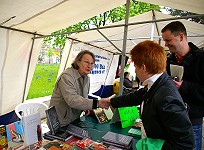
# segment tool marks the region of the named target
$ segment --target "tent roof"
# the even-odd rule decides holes
[[[53,32],[62,29],[80,22],[126,3],[126,0],[0,0],[0,38],[1,42],[0,47],[0,67],[1,71],[0,78],[0,115],[10,111],[14,109],[16,105],[24,101],[27,95],[38,58],[41,47],[43,42],[43,38],[32,40],[35,35],[26,33],[30,32],[44,35],[48,35]],[[203,0],[193,0],[182,1],[168,0],[141,0],[141,1],[183,10],[201,14],[204,14],[203,4]],[[127,41],[127,50],[131,49],[135,43],[139,42],[139,39],[134,39],[140,37],[150,37],[150,31],[151,23],[149,23],[129,26],[128,38],[134,38]],[[117,52],[114,47],[107,42],[90,42],[94,40],[106,40],[98,33],[87,32],[82,34],[76,35],[78,39],[92,43],[114,52]],[[100,30],[105,36],[111,39],[122,39],[119,41],[114,43],[121,51],[124,28],[122,26],[119,28],[115,28],[103,30]],[[190,22],[184,22],[190,35],[203,34],[203,25],[198,25],[202,28],[197,27],[197,24]],[[130,22],[134,22],[143,21],[145,17],[147,20],[151,20],[152,13],[148,13],[137,16],[135,16],[140,18],[130,18]],[[161,29],[167,22],[157,24],[158,28],[155,32],[154,36],[158,36]],[[162,14],[156,13],[156,19],[163,18]],[[17,29],[17,31],[10,30],[10,28]],[[27,32],[18,32],[18,30],[22,30]],[[197,39],[195,43],[199,42]],[[123,23],[122,21],[117,24]]]
[[[150,21],[152,20],[153,12],[146,12],[148,13],[141,14],[137,16],[129,18],[129,22],[130,26],[128,27],[127,42],[126,52],[129,52],[137,43],[146,39],[150,39],[151,37],[152,23],[141,23],[144,22]],[[115,53],[119,52],[110,42],[106,41],[104,37],[96,30],[92,30],[94,31],[89,31],[77,34],[73,37],[79,40],[105,49],[111,51]],[[196,44],[197,45],[201,45],[204,41],[204,25],[182,19],[181,22],[183,22],[187,29],[188,41],[190,41]],[[100,29],[99,31],[109,39],[116,47],[122,51],[123,41],[124,29],[121,25],[121,27],[112,28]],[[169,21],[165,21],[157,22],[154,25],[154,40],[158,42],[161,37],[161,29],[167,24],[173,20]],[[156,20],[163,19],[173,18],[174,17],[170,15],[166,15],[160,12],[154,12],[155,18]],[[111,25],[112,26],[120,25],[124,24],[124,20],[119,22],[118,22]],[[162,46],[164,46],[164,41],[160,40]],[[136,25],[132,25],[130,24],[135,24],[133,23],[139,23]],[[80,46],[81,43],[76,44]]]
[[[24,1],[20,0],[0,0],[1,5],[0,6],[0,25],[8,27],[11,27],[31,32],[36,32],[40,34],[48,34],[57,30],[62,29],[75,24],[79,22],[114,8],[125,3],[125,1],[123,0],[66,0],[35,0],[37,1],[29,0]]]
[[[126,3],[125,0],[85,0],[40,0],[35,1],[31,0],[21,1],[23,0],[0,0],[1,5],[0,6],[0,25],[3,26],[10,27],[31,32],[36,32],[40,34],[49,34],[60,29],[65,28],[71,25],[73,25],[79,22],[116,7]],[[204,13],[203,4],[203,0],[196,0],[196,2],[193,0],[183,1],[167,0],[169,1],[163,0],[140,0],[138,1],[146,2],[163,6],[166,6],[183,10],[187,10],[195,13],[202,14]]]

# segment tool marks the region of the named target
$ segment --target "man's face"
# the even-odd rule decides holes
[[[180,49],[181,45],[181,36],[180,34],[176,36],[175,36],[171,33],[172,32],[168,30],[162,33],[162,37],[165,43],[165,46],[168,47],[171,53],[177,53],[181,48]]]

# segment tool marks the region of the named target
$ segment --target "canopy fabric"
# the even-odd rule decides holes
[[[82,0],[38,0],[34,1],[32,0],[28,0],[24,1],[20,0],[0,0],[1,5],[0,6],[0,24],[5,26],[32,32],[36,32],[40,34],[49,34],[60,29],[62,29],[94,16],[121,5],[127,1],[121,0]],[[13,17],[15,17],[5,23],[4,22]]]
[[[107,0],[93,0],[48,0],[50,1],[42,0],[36,0],[38,1],[28,0],[24,1],[18,0],[0,0],[0,27],[0,38],[1,42],[0,49],[1,53],[0,58],[0,67],[1,71],[0,78],[0,115],[9,112],[14,109],[16,105],[23,102],[26,98],[32,78],[37,60],[42,44],[42,39],[38,39],[33,42],[34,35],[17,31],[9,30],[9,27],[25,31],[30,32],[41,34],[49,34],[60,29],[67,27],[106,11],[112,9],[125,3],[125,0],[115,0],[111,1]]]
[[[35,0],[37,1],[29,0],[24,1],[20,0],[0,0],[0,42],[1,40],[0,49],[0,68],[1,72],[0,77],[0,115],[4,114],[13,110],[17,104],[23,102],[26,98],[32,78],[39,53],[42,45],[43,39],[37,39],[33,40],[35,33],[45,35],[50,34],[53,32],[77,23],[126,3],[126,0],[51,0]],[[173,8],[178,8],[201,14],[204,12],[202,0],[192,1],[194,0],[189,0],[184,2],[180,2],[172,0],[162,0],[158,1],[154,0],[142,0],[145,2],[149,2],[155,4],[172,7]],[[150,28],[151,24],[140,24],[142,25],[130,26],[129,25],[128,38],[133,38],[149,36],[151,31]],[[123,39],[123,27],[121,27],[118,33],[118,28],[103,30],[99,30],[106,36],[110,36],[109,38],[118,40],[119,39]],[[86,32],[91,34],[84,38],[82,34],[75,37],[83,41],[92,41],[98,39],[103,39],[100,34],[96,33],[95,38],[90,32]],[[202,34],[204,28],[197,29],[197,26],[191,22],[185,23],[189,31],[195,28],[190,34],[197,35],[197,30]],[[108,42],[98,42],[97,45],[113,52],[117,52],[115,47],[111,46]],[[127,49],[132,48],[135,43],[139,42],[139,40],[128,40]],[[122,42],[120,41],[114,43],[121,49]],[[144,16],[141,16],[140,20],[131,20],[128,22],[142,21]],[[158,24],[159,31],[166,22],[162,24]],[[156,28],[154,36],[160,35],[158,31],[156,35]],[[150,14],[143,14],[150,16]]]
[[[135,25],[131,25],[128,27],[127,44],[126,50],[127,54],[137,43],[146,39],[150,40],[152,39],[157,42],[161,44],[165,48],[164,43],[161,39],[161,31],[164,26],[172,21],[173,20],[169,21],[165,21],[153,23],[144,23]],[[77,39],[86,43],[90,43],[94,45],[105,49],[110,51],[114,53],[121,53],[117,49],[100,34],[97,30],[92,30],[94,31],[89,31],[77,34],[77,35],[71,37]],[[200,44],[201,46],[204,41],[204,25],[183,19],[182,20],[178,20],[180,21],[185,25],[187,30],[188,40],[194,43],[199,46]],[[100,29],[100,32],[108,38],[118,49],[122,51],[123,41],[123,37],[124,31],[123,27],[118,27],[114,28]],[[147,21],[152,21],[153,16],[155,16],[155,20],[173,18],[173,16],[164,14],[160,12],[154,12],[154,14],[152,11],[133,17],[129,18],[129,24],[130,24]],[[120,25],[124,24],[124,20],[110,25],[113,26]],[[75,44],[79,46],[84,44],[79,42],[75,42]],[[152,30],[152,25],[154,28],[153,32]]]

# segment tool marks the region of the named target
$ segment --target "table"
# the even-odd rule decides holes
[[[125,135],[128,135],[128,131],[131,127],[122,128],[120,122],[113,123],[109,122],[107,123],[99,124],[98,121],[95,116],[84,116],[79,119],[75,120],[72,124],[82,128],[89,131],[89,132],[91,136],[92,140],[99,142],[102,142],[102,137],[109,131]],[[134,137],[133,140],[133,144],[132,149],[135,150],[135,145],[139,139],[140,138]]]

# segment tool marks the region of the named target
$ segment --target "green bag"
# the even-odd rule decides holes
[[[136,149],[139,150],[161,150],[162,146],[163,146],[164,140],[158,139],[144,138],[140,139],[136,144]]]

